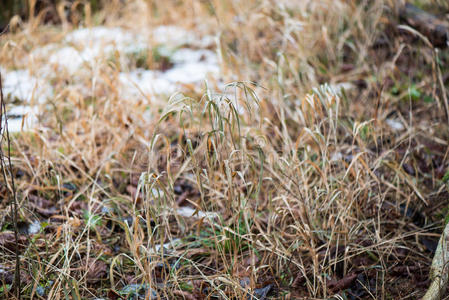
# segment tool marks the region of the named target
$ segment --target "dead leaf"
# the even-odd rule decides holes
[[[339,280],[329,280],[327,283],[327,287],[334,292],[346,289],[350,287],[353,283],[357,277],[357,274],[355,273],[351,273]]]
[[[142,200],[140,196],[140,194],[135,186],[131,185],[128,185],[126,188],[126,190],[129,194],[131,196],[132,200],[137,202],[138,203]]]
[[[0,248],[6,248],[12,251],[15,249],[16,244],[15,237],[13,232],[1,232],[0,235]],[[18,244],[19,248],[23,248],[27,243],[27,239],[24,235],[19,235],[18,238]]]
[[[95,261],[91,258],[87,260],[87,269],[88,267],[87,274],[87,281],[91,283],[95,283],[101,280],[102,279],[107,277],[108,266],[107,265],[104,261],[99,260],[95,260]]]
[[[197,300],[199,299],[192,294],[186,291],[179,290],[175,290],[174,289],[173,294],[179,296],[184,298],[182,299],[191,300]]]

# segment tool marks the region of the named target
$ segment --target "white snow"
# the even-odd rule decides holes
[[[62,43],[62,47],[59,48],[53,44],[43,49],[38,49],[32,52],[35,57],[44,55],[50,56],[49,63],[67,71],[71,74],[75,73],[84,65],[92,67],[100,61],[97,59],[115,51],[123,53],[128,53],[140,51],[147,48],[147,39],[142,36],[146,35],[138,35],[132,32],[116,27],[111,28],[99,26],[91,28],[81,28],[73,31],[67,35]]]
[[[197,62],[199,63],[189,63],[176,66],[163,74],[163,78],[171,82],[176,83],[191,83],[200,82],[204,80],[208,74],[215,75],[219,74],[219,67],[216,65],[206,64],[208,63]]]
[[[153,30],[152,35],[153,41],[159,44],[163,44],[171,46],[176,47],[191,43],[196,39],[195,35],[190,31],[188,31],[180,27],[174,26],[159,26]]]
[[[161,247],[165,248],[166,249],[174,248],[181,243],[181,239],[177,238],[179,239],[174,239],[169,242],[162,244],[163,245],[158,244],[154,246],[155,251],[158,252],[160,251]]]
[[[209,50],[196,50],[185,48],[181,48],[173,53],[170,59],[174,64],[174,67],[164,72],[160,71],[138,69],[127,73],[122,72],[119,77],[122,85],[121,94],[124,97],[137,97],[143,93],[145,96],[161,94],[168,95],[180,89],[179,84],[189,84],[200,83],[206,79],[208,75],[217,77],[220,70],[215,53]]]
[[[218,63],[218,59],[215,53],[209,50],[195,50],[187,48],[182,48],[173,53],[170,59],[175,65],[174,67],[163,74],[163,77],[169,81],[173,82],[188,83],[193,83],[203,81],[208,74],[218,76],[220,69]]]
[[[196,210],[192,208],[187,206],[185,206],[178,208],[176,211],[177,214],[184,217],[204,218],[214,219],[218,216],[216,213],[212,212],[206,212],[198,211],[195,215]]]
[[[93,53],[89,50],[83,51],[79,51],[72,47],[64,47],[57,50],[57,51],[50,55],[49,62],[51,65],[55,65],[66,70],[71,74],[72,74],[79,70],[83,63],[89,63],[94,59]]]
[[[75,30],[67,35],[63,42],[64,46],[58,49],[54,45],[48,46],[44,49],[39,49],[33,52],[34,56],[50,55],[49,62],[65,69],[71,73],[75,72],[85,63],[89,65],[95,64],[98,58],[114,51],[122,53],[134,53],[147,49],[149,44],[149,34],[145,31],[139,34],[116,27],[112,28],[100,26],[91,28],[82,28]],[[179,27],[171,26],[159,26],[153,30],[153,41],[164,46],[168,49],[172,49],[187,44],[194,44],[206,47],[210,45],[213,40],[212,36],[200,38],[191,32]],[[181,60],[185,63],[194,56],[194,60],[198,61],[201,56],[205,55],[209,58],[216,60],[216,58],[210,56],[211,51],[205,50],[196,50],[186,49],[176,56],[175,60]]]
[[[137,35],[118,27],[114,27],[110,28],[102,26],[96,26],[98,27],[86,28],[80,28],[71,32],[65,37],[65,41],[72,43],[76,45],[80,45],[80,44],[91,47],[97,46],[101,46],[101,44],[115,44],[119,49],[133,44],[141,45],[147,42],[141,38]]]
[[[128,72],[121,72],[118,77],[121,85],[120,96],[131,98],[161,94],[168,95],[180,89],[179,84],[201,83],[208,75],[217,76],[220,70],[217,56],[213,51],[202,49],[176,48],[182,45],[198,43],[202,45],[209,44],[212,40],[211,36],[205,40],[197,37],[191,32],[176,26],[159,26],[152,31],[153,40],[159,47],[160,54],[168,57],[175,66],[165,72],[154,70],[135,69]],[[146,50],[150,46],[149,34],[145,33],[138,34],[119,28],[109,28],[100,26],[92,28],[81,28],[73,31],[66,36],[60,48],[52,44],[33,51],[34,57],[49,56],[48,63],[60,70],[64,70],[73,75],[86,67],[92,69],[104,58],[115,51],[124,54],[130,54]]]
[[[335,161],[339,161],[343,159],[343,154],[340,152],[335,152],[331,154],[330,160],[331,162]]]
[[[390,128],[394,131],[400,131],[404,129],[405,128],[403,124],[399,121],[395,119],[386,119],[386,121],[385,121]]]
[[[27,230],[28,234],[34,234],[39,233],[39,232],[41,228],[41,223],[38,221],[34,221],[33,223],[29,224]]]
[[[238,114],[243,115],[246,111],[245,104],[239,101],[239,93],[234,90],[236,88],[228,86],[222,87],[219,86],[219,89],[223,92],[216,92],[209,90],[208,95],[209,100],[216,104],[219,109],[222,115],[227,115],[230,111],[231,107],[230,106],[234,107]],[[257,106],[250,104],[253,110],[258,110]]]
[[[17,70],[2,72],[3,78],[3,90],[6,98],[12,101],[16,99],[33,104],[34,100],[38,103],[45,103],[53,94],[51,83],[61,70],[71,76],[71,84],[66,89],[75,89],[81,92],[85,91],[85,86],[76,75],[80,73],[92,76],[91,72],[97,72],[102,64],[106,64],[111,55],[119,54],[120,64],[134,54],[157,46],[161,55],[165,55],[173,64],[172,68],[166,71],[138,69],[120,72],[118,79],[120,97],[131,100],[144,98],[149,99],[155,95],[167,96],[181,90],[184,84],[192,84],[199,85],[209,76],[217,78],[220,72],[217,54],[204,48],[214,45],[214,36],[200,36],[181,27],[171,26],[159,26],[151,31],[145,28],[138,32],[117,27],[98,26],[90,28],[80,28],[68,33],[60,43],[50,43],[33,50],[25,62],[33,66],[33,75],[27,70]],[[9,128],[10,132],[22,130],[22,116],[25,116],[23,129],[31,129],[37,122],[37,108],[21,106],[10,112],[15,118],[9,118]],[[192,46],[200,49],[190,49],[185,46]]]
[[[201,36],[196,35],[193,31],[190,31],[178,26],[168,25],[164,25],[155,28],[152,32],[152,40],[157,44],[164,44],[171,47],[178,47],[186,45],[192,46],[200,48],[207,48],[213,46],[215,43],[215,37],[209,35]]]
[[[30,107],[30,106],[18,105],[20,106],[15,106],[8,110],[7,109],[7,114],[10,116],[23,116],[27,114],[36,113],[36,110]]]
[[[119,78],[121,85],[120,93],[122,97],[139,97],[142,93],[145,95],[170,94],[176,91],[176,85],[161,76],[161,72],[141,69],[137,69],[128,73],[122,72],[120,73]]]
[[[152,196],[157,198],[159,197],[163,197],[165,194],[163,190],[156,188],[152,188],[151,191]]]
[[[176,64],[196,63],[203,62],[210,65],[218,65],[218,60],[216,55],[213,51],[201,49],[197,50],[192,49],[188,48],[182,48],[173,53],[171,57],[171,61]]]
[[[47,97],[51,96],[52,92],[48,84],[43,80],[30,75],[27,70],[16,70],[10,71],[2,72],[3,86],[3,93],[6,99],[14,100],[17,99],[21,101],[32,102],[32,100],[37,100],[38,103],[44,103]]]
[[[22,129],[27,130],[33,129],[38,120],[37,119],[38,109],[34,106],[25,106],[22,105],[18,106],[14,106],[7,110],[8,120],[8,128],[9,132],[18,132],[22,130]]]
[[[16,70],[12,71],[7,71],[2,73],[3,83],[3,94],[8,104],[16,100],[21,101],[22,105],[7,105],[8,129],[10,133],[33,129],[37,121],[38,110],[36,106],[33,105],[33,102],[42,103],[52,95],[52,90],[48,83],[43,80],[30,75],[27,70]]]
[[[17,118],[15,119],[8,119],[8,130],[10,133],[19,132],[21,131],[24,126],[22,128],[22,119]]]
[[[342,83],[332,84],[329,85],[331,89],[332,89],[338,94],[339,94],[343,91],[341,90],[348,91],[349,91],[355,88],[354,84],[353,84],[350,82],[340,82]]]

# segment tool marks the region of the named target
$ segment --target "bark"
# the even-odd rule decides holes
[[[448,281],[449,259],[449,222],[445,228],[441,236],[431,265],[430,274],[431,284],[425,295],[421,300],[433,300],[442,299],[446,290]]]
[[[427,12],[422,10],[411,4],[407,3],[400,10],[399,14],[401,19],[405,20],[409,25],[415,29],[428,38],[431,43],[436,47],[443,48],[449,46],[449,23]]]

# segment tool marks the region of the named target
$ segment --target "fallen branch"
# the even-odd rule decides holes
[[[448,280],[449,262],[449,222],[445,228],[441,236],[431,265],[430,274],[431,284],[427,292],[421,300],[433,300],[442,299],[447,287]]]
[[[449,23],[427,12],[422,10],[411,4],[407,3],[399,12],[401,19],[405,20],[409,25],[418,31],[422,34],[427,37],[434,47],[438,47],[443,48],[448,47],[449,39]]]

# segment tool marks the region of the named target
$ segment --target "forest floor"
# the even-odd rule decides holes
[[[267,1],[135,1],[109,1],[100,11],[91,12],[87,4],[69,8],[55,24],[45,21],[45,11],[26,21],[14,18],[7,31],[0,36],[0,68],[11,146],[6,140],[6,118],[2,118],[2,153],[11,157],[11,170],[6,159],[1,167],[7,177],[0,180],[0,297],[14,298],[15,251],[20,254],[20,290],[23,299],[411,299],[421,298],[430,284],[429,270],[442,229],[449,219],[449,51],[446,45],[403,17],[399,1]],[[448,23],[449,4],[420,1],[416,5]],[[18,204],[18,242],[15,237],[13,184]]]

